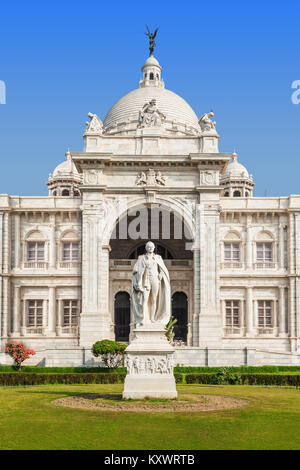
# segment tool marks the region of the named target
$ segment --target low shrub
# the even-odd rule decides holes
[[[226,368],[220,368],[216,373],[211,375],[211,383],[214,384],[224,384],[237,385],[242,383],[241,375],[230,371]]]
[[[183,375],[178,373],[174,373],[175,381],[176,383],[181,384],[183,383],[184,376]]]
[[[114,368],[124,364],[124,356],[127,345],[119,342],[106,339],[94,343],[91,350],[94,357],[100,357],[104,363],[108,368]]]

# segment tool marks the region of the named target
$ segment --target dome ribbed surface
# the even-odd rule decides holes
[[[73,176],[79,176],[79,174],[74,163],[71,158],[69,159],[68,159],[59,164],[55,169],[53,173],[53,177],[64,176],[64,175]]]
[[[112,107],[105,118],[104,123],[104,128],[108,128],[119,122],[124,122],[128,120],[138,119],[139,113],[144,105],[154,98],[157,100],[157,108],[165,115],[167,120],[179,122],[198,129],[198,119],[195,113],[189,104],[182,98],[176,94],[164,88],[154,87],[144,87],[132,91],[127,94],[118,100]]]
[[[239,177],[249,178],[249,174],[246,168],[236,160],[235,160],[228,164],[228,165],[222,177],[222,179],[229,178],[241,178]]]

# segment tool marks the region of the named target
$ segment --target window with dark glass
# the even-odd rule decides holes
[[[27,247],[27,260],[30,261],[43,261],[44,259],[44,251],[45,243],[43,242],[28,242]]]
[[[27,326],[30,327],[35,327],[42,326],[43,324],[43,300],[29,300],[27,303]]]
[[[232,328],[236,327],[240,327],[240,301],[236,300],[226,300],[225,303],[226,326]]]
[[[231,261],[236,262],[240,261],[240,245],[241,244],[237,243],[228,242],[224,243],[224,260],[227,261]]]
[[[258,303],[258,324],[259,328],[270,328],[273,326],[272,313],[272,301],[268,300],[259,300]]]
[[[62,257],[63,261],[77,261],[79,258],[79,243],[77,242],[63,242],[62,251]]]
[[[78,323],[78,301],[76,300],[64,300],[63,303],[63,326],[76,326]]]
[[[272,243],[267,242],[258,242],[260,243],[256,243],[256,251],[257,261],[264,262],[271,262],[273,259],[272,247]]]

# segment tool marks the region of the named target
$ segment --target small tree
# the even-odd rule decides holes
[[[106,367],[111,368],[117,367],[123,365],[124,361],[124,356],[127,345],[122,343],[105,339],[106,340],[98,341],[92,346],[92,353],[94,357],[100,357],[104,363]]]
[[[177,322],[177,318],[176,320],[173,316],[171,316],[169,321],[165,327],[165,334],[169,342],[171,343],[173,342],[175,333],[174,332],[174,326]]]
[[[14,361],[14,365],[18,371],[19,369],[20,371],[23,362],[27,359],[29,359],[31,355],[35,355],[36,354],[34,350],[30,348],[28,348],[22,343],[8,343],[6,346],[6,353],[10,355],[13,359]]]

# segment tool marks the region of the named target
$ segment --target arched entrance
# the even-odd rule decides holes
[[[188,344],[192,337],[192,331],[188,330],[193,312],[193,257],[191,231],[184,218],[173,210],[168,211],[154,204],[146,206],[136,206],[136,209],[125,212],[116,220],[116,224],[110,236],[109,245],[109,310],[114,313],[114,330],[116,340],[127,341],[134,327],[134,320],[131,316],[129,294],[131,288],[132,272],[135,262],[139,255],[145,253],[145,245],[148,240],[154,241],[155,253],[161,255],[169,272],[172,292],[181,292],[182,288],[186,292],[185,299],[180,301],[180,296],[175,296],[174,308],[178,314],[178,323],[176,327],[176,339]],[[189,301],[189,309],[186,307]]]
[[[130,295],[126,292],[118,292],[115,297],[114,307],[115,329],[115,341],[122,341],[129,342],[130,324]]]
[[[172,315],[177,321],[174,327],[174,334],[175,332],[174,341],[180,341],[187,342],[187,335],[188,329],[187,325],[188,321],[188,304],[187,295],[183,292],[175,292],[172,297]]]

